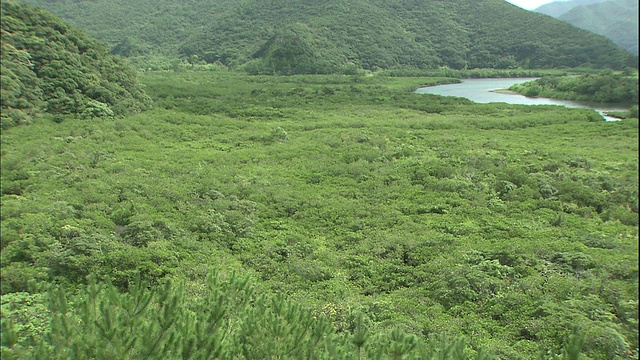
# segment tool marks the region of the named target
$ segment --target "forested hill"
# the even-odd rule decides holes
[[[502,0],[469,1],[465,0],[436,1],[414,0],[193,0],[187,1],[155,0],[109,0],[77,1],[27,0],[51,11],[81,27],[111,47],[114,52],[125,56],[180,57],[195,61],[218,62],[232,66],[242,66],[251,72],[274,73],[313,73],[358,68],[375,70],[402,67],[500,68],[517,67],[538,68],[586,66],[618,69],[628,65],[637,66],[637,59],[607,39],[576,28],[564,22],[518,8]]]
[[[538,12],[550,15],[565,21],[575,26],[609,38],[617,44],[621,46],[634,55],[638,55],[638,0],[611,0],[607,1],[599,0],[575,0],[566,2],[554,2],[541,7],[535,10]]]
[[[566,0],[564,1],[556,1],[545,4],[535,9],[534,11],[540,13],[548,15],[553,17],[558,18],[568,12],[572,9],[580,6],[584,6],[603,2],[607,0]]]
[[[7,128],[17,123],[27,121],[36,114],[43,112],[55,114],[73,114],[88,118],[102,116],[119,115],[142,110],[149,106],[150,101],[138,83],[133,69],[125,64],[122,59],[111,55],[102,43],[75,29],[64,23],[58,18],[42,10],[10,1],[2,1],[1,31],[2,38],[1,57],[1,78],[2,84],[1,111],[2,129]]]

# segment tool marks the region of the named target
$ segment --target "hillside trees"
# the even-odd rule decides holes
[[[303,24],[294,24],[293,26],[285,27],[276,31],[262,47],[256,52],[252,56],[255,60],[245,66],[245,70],[252,74],[278,74],[282,75],[299,74],[310,74],[331,73],[337,70],[321,57],[314,46],[312,36]]]
[[[104,45],[77,30],[70,27],[54,16],[26,5],[20,5],[12,1],[7,1],[2,3],[2,123],[4,129],[17,123],[26,121],[39,112],[54,114],[74,114],[87,118],[117,115],[140,111],[149,108],[150,101],[137,81],[135,73],[122,59],[109,55]]]
[[[15,123],[21,120],[25,120],[32,117],[41,106],[42,98],[42,91],[39,86],[40,81],[36,75],[32,70],[33,66],[30,54],[23,50],[18,50],[8,42],[2,41],[1,85],[3,90],[1,93],[2,113],[2,123],[9,122]]]
[[[493,65],[489,66],[474,62],[468,65],[472,67],[497,67],[499,62],[504,62],[512,55],[515,64],[529,68],[570,67],[586,66],[600,68],[604,62],[612,61],[605,67],[621,69],[625,66],[637,66],[637,57],[635,58],[611,42],[601,37],[595,38],[586,31],[576,29],[566,23],[550,21],[547,17],[533,13],[526,17],[520,17],[517,8],[504,3],[492,2],[474,2],[461,5],[465,10],[459,12],[468,14],[479,13],[483,16],[465,16],[461,20],[468,28],[481,30],[470,32],[471,44],[470,56],[479,56],[476,60],[492,61]],[[605,47],[609,53],[601,52]]]
[[[558,2],[553,2],[542,6],[534,11],[546,14],[565,21],[575,26],[607,37],[634,55],[638,56],[638,2],[633,0],[574,0],[576,1]]]
[[[501,0],[469,1],[369,0],[292,1],[274,0],[265,1],[249,0],[240,2],[227,0],[213,2],[202,0],[184,2],[139,0],[135,2],[101,0],[89,2],[51,2],[43,0],[25,0],[57,13],[106,43],[116,53],[132,56],[141,65],[155,58],[177,58],[188,59],[193,55],[209,63],[219,62],[232,69],[246,64],[250,72],[273,73],[263,65],[273,62],[272,53],[260,50],[272,46],[274,38],[285,39],[291,31],[307,41],[305,46],[315,59],[310,67],[290,68],[282,73],[297,71],[304,73],[339,71],[346,66],[355,66],[359,69],[373,70],[405,68],[431,69],[445,67],[457,69],[472,68],[561,68],[582,66],[620,69],[626,66],[637,67],[637,58],[603,37],[575,28],[564,22],[520,9]],[[119,32],[113,29],[114,18],[118,18]]]

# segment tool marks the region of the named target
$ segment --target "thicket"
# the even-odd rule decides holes
[[[539,96],[551,98],[588,101],[604,103],[615,103],[638,104],[638,75],[636,70],[628,69],[624,73],[618,72],[607,71],[597,74],[588,74],[580,76],[545,76],[536,80],[512,86],[510,89],[523,95],[532,97]]]
[[[27,122],[39,113],[59,114],[73,114],[85,118],[89,118],[122,115],[147,109],[150,105],[150,101],[137,81],[135,71],[121,59],[110,55],[104,45],[78,30],[71,27],[47,12],[11,1],[2,1],[1,31],[2,41],[0,58],[2,70],[1,116],[2,130],[21,122]]]
[[[38,118],[32,126],[17,126],[2,132],[2,245],[3,357],[30,353],[64,357],[70,351],[130,351],[134,354],[165,349],[168,357],[220,347],[220,355],[245,349],[248,354],[278,354],[302,335],[304,346],[286,348],[334,359],[331,348],[343,349],[345,358],[370,358],[413,347],[404,358],[425,358],[441,337],[473,358],[483,351],[501,359],[526,359],[562,353],[563,348],[579,348],[584,359],[636,358],[638,343],[638,119],[606,123],[595,111],[557,107],[473,103],[467,100],[416,94],[409,89],[450,79],[361,76],[249,76],[223,71],[190,71],[146,72],[141,78],[154,102],[154,110],[135,115],[89,122],[71,116]],[[234,270],[253,285],[255,297],[243,295],[236,282],[206,280],[213,268],[226,280]],[[203,326],[221,307],[225,337],[205,337]],[[364,324],[370,336],[358,352],[358,329]],[[144,299],[140,317],[134,319],[135,299]],[[137,273],[146,284],[140,294],[133,285]],[[319,332],[324,339],[312,350],[306,346]],[[298,324],[309,324],[309,332],[298,332]],[[53,295],[40,291],[54,285]],[[95,307],[84,306],[95,298]]]
[[[154,62],[158,58],[196,59],[209,64],[219,63],[232,68],[243,68],[254,74],[322,73],[403,68],[418,69],[435,69],[445,66],[453,69],[494,68],[570,68],[579,66],[620,69],[626,66],[638,67],[638,59],[606,38],[576,28],[562,21],[520,9],[501,0],[473,1],[335,0],[319,1],[297,0],[194,1],[140,0],[133,2],[121,0],[70,1],[25,0],[60,15],[106,43],[114,53]]]

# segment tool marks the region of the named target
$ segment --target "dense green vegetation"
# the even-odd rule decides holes
[[[222,71],[184,71],[180,72],[146,72],[141,78],[154,102],[154,110],[121,118],[40,117],[32,126],[13,127],[2,132],[2,278],[3,356],[70,358],[75,355],[186,358],[206,357],[204,350],[218,351],[219,356],[301,358],[300,354],[321,358],[428,358],[429,352],[456,349],[467,354],[451,358],[474,358],[486,352],[500,359],[529,359],[579,349],[584,359],[638,358],[638,119],[606,123],[592,110],[482,103],[417,94],[407,90],[452,79],[367,76],[250,76]],[[136,273],[140,275],[150,290],[136,290]],[[41,290],[55,283],[51,296]]]
[[[132,57],[144,67],[166,67],[179,57],[192,63],[202,62],[240,68],[255,74],[326,73],[351,73],[358,69],[374,70],[396,68],[509,68],[520,67],[529,68],[588,67],[621,69],[626,66],[637,67],[638,59],[604,37],[573,27],[565,22],[523,10],[502,0],[469,1],[465,0],[437,1],[411,0],[256,0],[182,1],[160,0],[113,0],[73,1],[29,0],[24,2],[39,5],[82,28],[111,47],[114,53]]]
[[[10,1],[2,1],[1,34],[2,38],[1,49],[1,127],[5,129],[21,122],[27,122],[37,114],[43,112],[54,114],[77,114],[86,118],[121,115],[146,109],[150,104],[150,100],[137,82],[134,71],[120,58],[110,55],[104,45],[78,30],[69,26],[56,17],[44,11]]]
[[[599,74],[588,74],[580,76],[545,76],[536,80],[512,86],[510,89],[521,94],[532,97],[537,96],[560,99],[588,101],[604,103],[624,103],[629,105],[638,104],[638,72],[627,68],[628,71],[624,73],[615,73],[611,71],[606,71]]]
[[[580,77],[565,69],[580,66],[621,69],[638,61],[610,42],[543,16],[531,14],[501,1],[282,1],[47,1],[34,1],[106,42],[107,47],[45,12],[10,1],[2,3],[1,277],[3,358],[66,359],[207,359],[211,358],[350,359],[638,359],[638,160],[637,77],[599,71]],[[542,106],[480,105],[463,99],[414,94],[415,87],[497,75],[544,77],[523,89],[591,95],[599,101],[625,100],[636,105],[621,123],[605,123],[595,111]],[[141,78],[150,99],[122,57],[109,55],[107,50],[146,65]],[[271,76],[271,74],[334,73],[330,75]]]

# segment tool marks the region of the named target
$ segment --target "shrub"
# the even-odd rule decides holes
[[[104,103],[94,100],[88,100],[83,109],[80,115],[81,119],[88,119],[108,117],[113,117],[114,113],[108,105]]]

